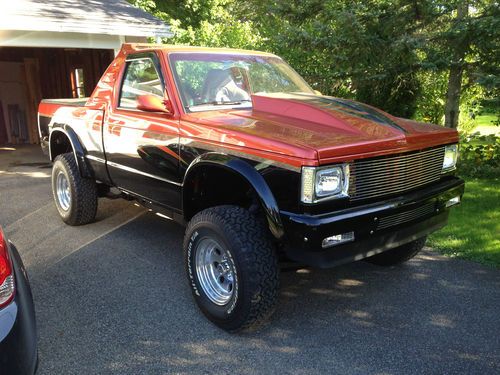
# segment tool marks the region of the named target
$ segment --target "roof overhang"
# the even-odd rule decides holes
[[[122,0],[46,0],[42,1],[26,0],[0,0],[0,45],[5,45],[2,41],[2,35],[14,32],[21,32],[25,34],[31,32],[54,33],[71,33],[75,35],[103,35],[124,37],[128,36],[135,37],[168,37],[172,35],[169,26],[162,21]]]

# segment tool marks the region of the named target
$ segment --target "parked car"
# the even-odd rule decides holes
[[[329,267],[362,259],[381,265],[391,265],[411,259],[423,247],[428,234],[446,225],[450,207],[460,202],[465,183],[455,175],[458,136],[455,130],[399,118],[362,103],[318,94],[296,72],[277,56],[264,52],[153,45],[125,44],[102,77],[90,98],[69,100],[42,100],[39,109],[39,128],[42,144],[53,163],[52,188],[56,206],[61,217],[68,225],[81,225],[94,221],[99,197],[110,195],[110,188],[117,188],[125,199],[133,199],[187,226],[184,243],[185,263],[189,283],[198,306],[213,323],[231,332],[253,326],[269,317],[277,303],[279,283],[278,259],[285,258],[318,267]]]
[[[27,274],[16,247],[6,239],[0,226],[0,375],[15,375],[34,374],[37,366],[37,340],[34,305]]]

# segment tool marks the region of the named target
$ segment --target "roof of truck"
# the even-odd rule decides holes
[[[162,50],[168,53],[181,52],[198,52],[238,54],[264,55],[269,56],[275,56],[274,54],[266,52],[251,50],[224,48],[201,47],[197,46],[170,45],[166,44],[159,44],[137,43],[124,43],[122,46],[122,50],[129,53],[134,52],[141,52],[153,50]]]

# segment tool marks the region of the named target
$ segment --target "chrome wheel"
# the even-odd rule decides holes
[[[56,194],[59,205],[65,212],[69,209],[71,202],[71,192],[69,183],[67,178],[65,174],[60,170],[56,178]]]
[[[233,262],[227,250],[212,238],[204,238],[199,241],[195,254],[195,259],[196,273],[201,287],[208,298],[217,305],[221,306],[227,304],[233,295],[235,287],[235,270]]]

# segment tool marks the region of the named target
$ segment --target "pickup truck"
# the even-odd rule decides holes
[[[99,197],[122,197],[139,203],[186,226],[184,246],[186,273],[195,301],[206,317],[219,327],[232,332],[253,327],[265,321],[275,309],[278,301],[280,264],[284,261],[325,268],[363,259],[381,266],[389,266],[409,260],[421,250],[428,234],[446,225],[450,207],[460,203],[465,183],[455,175],[458,149],[458,136],[456,130],[395,117],[378,109],[355,101],[322,95],[313,89],[282,59],[272,54],[253,51],[143,44],[124,44],[89,98],[68,100],[43,100],[39,107],[39,130],[42,146],[53,163],[52,188],[55,204],[63,221],[70,225],[82,225],[94,221]]]

